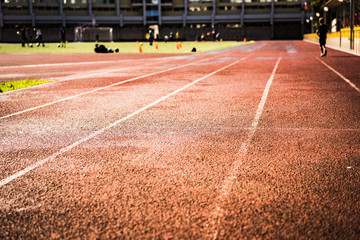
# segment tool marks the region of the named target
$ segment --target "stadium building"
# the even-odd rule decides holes
[[[303,35],[311,26],[304,21],[310,15],[306,11],[306,0],[0,0],[0,42],[14,42],[20,39],[16,32],[24,25],[27,27],[29,36],[34,36],[33,27],[41,28],[43,35],[44,41],[58,41],[58,30],[62,24],[66,27],[68,40],[95,41],[95,35],[98,35],[100,41],[111,40],[118,41],[143,40],[150,27],[155,31],[155,38],[164,39],[165,36],[177,36],[182,40],[193,40],[204,34],[206,39],[210,40],[215,33],[220,34],[220,38],[224,40],[241,40],[245,38],[249,40],[288,39],[302,39]]]

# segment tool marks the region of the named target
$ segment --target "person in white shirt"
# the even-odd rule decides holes
[[[44,48],[45,46],[45,45],[42,39],[42,33],[40,29],[38,28],[34,28],[34,31],[36,31],[36,39],[35,37],[37,44],[38,48],[40,45],[41,43]]]

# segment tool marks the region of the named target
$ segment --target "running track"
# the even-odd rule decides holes
[[[208,239],[360,239],[360,58],[330,49],[327,57],[320,59],[318,46],[301,41],[257,42],[246,46],[202,54],[182,55],[117,54],[105,55],[88,54],[56,55],[2,54],[0,60],[0,80],[31,78],[53,79],[52,83],[0,94],[0,238],[11,239]]]

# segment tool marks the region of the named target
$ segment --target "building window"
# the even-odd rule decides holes
[[[131,3],[134,4],[142,4],[142,0],[132,0]]]
[[[114,4],[115,2],[115,0],[92,0],[93,3],[98,4]]]
[[[87,4],[87,0],[63,0],[63,3],[66,4]]]
[[[26,0],[5,0],[4,3],[28,3],[28,1]]]
[[[59,1],[57,0],[32,0],[33,3],[59,3]]]

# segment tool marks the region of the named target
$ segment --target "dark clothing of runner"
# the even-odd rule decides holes
[[[323,24],[322,24],[318,27],[317,32],[318,37],[319,35],[319,42],[320,46],[324,46],[326,44],[327,32],[328,30],[327,25]]]

